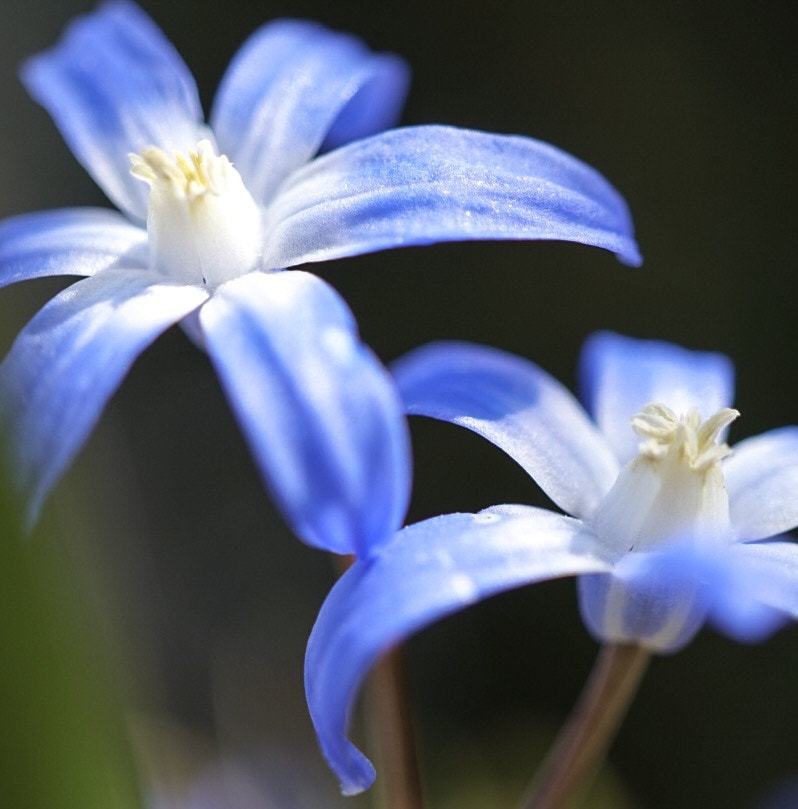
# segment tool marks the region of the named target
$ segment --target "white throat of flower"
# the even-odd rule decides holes
[[[731,451],[728,445],[719,441],[721,433],[740,414],[735,410],[724,407],[703,422],[695,409],[680,417],[662,404],[649,404],[632,419],[632,429],[643,438],[638,455],[623,468],[615,484],[600,505],[593,519],[593,527],[597,534],[619,557],[631,551],[651,550],[667,542],[676,540],[709,541],[729,541],[730,535],[728,503],[721,462]]]
[[[175,153],[172,157],[155,146],[145,148],[140,155],[131,154],[131,174],[150,185],[147,224],[152,266],[172,279],[188,283],[215,286],[257,268],[261,250],[261,210],[247,190],[239,174],[227,157],[216,155],[210,142],[204,139],[188,154]]]

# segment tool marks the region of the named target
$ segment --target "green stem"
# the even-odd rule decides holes
[[[550,753],[543,763],[532,785],[530,796],[522,802],[520,809],[565,809],[601,764],[633,698],[649,661],[650,652],[636,645],[616,645],[603,646],[594,668],[576,706],[560,733]]]

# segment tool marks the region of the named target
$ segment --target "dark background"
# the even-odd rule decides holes
[[[572,152],[601,170],[626,197],[634,215],[645,265],[632,271],[601,251],[571,244],[483,243],[400,250],[313,267],[342,293],[357,315],[363,336],[385,362],[430,339],[462,338],[493,344],[532,358],[570,386],[583,338],[599,327],[729,353],[737,363],[739,419],[731,441],[797,420],[795,281],[797,39],[790,3],[726,2],[441,2],[174,0],[143,3],[194,70],[206,109],[229,59],[243,39],[262,22],[285,15],[313,18],[360,35],[375,49],[396,51],[411,62],[414,80],[403,124],[435,122],[534,136]],[[220,751],[253,764],[252,772],[287,792],[278,806],[337,807],[337,790],[316,749],[301,689],[303,647],[318,607],[334,578],[329,559],[291,539],[265,495],[206,358],[175,328],[140,358],[47,510],[38,542],[50,544],[111,661],[110,667],[146,752],[184,772]],[[572,704],[597,652],[577,613],[572,581],[534,586],[493,599],[428,629],[409,644],[409,665],[421,739],[423,769],[435,807],[512,807],[554,730]],[[706,630],[677,656],[655,660],[611,754],[608,805],[623,807],[747,807],[779,780],[798,773],[798,629],[790,628],[760,647],[739,646]],[[15,77],[20,60],[53,43],[68,20],[93,4],[74,0],[6,0],[0,13],[1,216],[49,207],[107,203]],[[545,502],[521,470],[485,441],[444,424],[413,423],[416,470],[411,519],[505,502]],[[30,282],[0,293],[2,348],[63,280]],[[365,808],[370,799],[359,797],[341,805]]]

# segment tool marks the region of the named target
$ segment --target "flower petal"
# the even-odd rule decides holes
[[[655,651],[674,652],[692,638],[703,620],[708,620],[724,633],[741,642],[757,642],[765,639],[792,617],[798,619],[798,544],[788,542],[710,544],[681,540],[653,552],[629,555],[616,566],[614,580],[626,590],[626,595],[636,597],[623,604],[616,600],[613,610],[616,624],[624,619],[637,619],[638,625],[654,629],[655,621],[664,619],[663,626],[684,627],[676,640],[666,644],[652,645]],[[638,641],[652,646],[650,637],[642,637],[630,630],[625,634],[597,632],[593,633],[608,641],[621,642]],[[585,585],[608,577],[588,576],[580,579],[580,606],[585,610]]]
[[[360,254],[393,247],[466,239],[553,239],[580,242],[613,250],[627,264],[641,263],[627,207],[618,193],[592,168],[552,146],[526,138],[504,136],[440,126],[426,126],[392,130],[343,147],[316,160],[292,174],[267,212],[267,267],[281,267]]]
[[[359,685],[378,656],[396,643],[438,619],[496,593],[541,580],[608,569],[608,564],[600,559],[598,541],[577,521],[542,509],[516,506],[489,509],[478,514],[451,514],[421,522],[401,531],[371,558],[357,562],[333,588],[321,610],[308,643],[305,668],[306,692],[310,711],[324,756],[338,777],[344,794],[353,794],[368,788],[374,779],[374,768],[346,737],[348,719]]]
[[[219,89],[211,120],[221,148],[233,161],[256,199],[267,200],[288,174],[311,159],[323,145],[331,148],[385,129],[396,124],[406,93],[410,75],[403,61],[392,55],[372,53],[355,37],[329,30],[318,24],[299,20],[279,20],[262,27],[245,43],[232,62]]]
[[[621,558],[612,574],[581,576],[578,581],[579,611],[588,630],[600,644],[636,644],[658,653],[672,653],[684,647],[696,634],[707,618],[706,588],[699,576],[693,558],[678,556],[669,548],[664,551],[630,553]]]
[[[619,461],[625,463],[637,454],[639,441],[631,427],[631,419],[649,403],[664,404],[679,415],[696,407],[704,420],[732,402],[734,387],[734,370],[731,361],[725,355],[689,350],[667,342],[634,339],[608,332],[600,332],[590,336],[583,349],[580,366],[583,401],[616,453]]]
[[[575,399],[563,386],[531,362],[496,349],[459,342],[440,342],[417,349],[396,362],[392,369],[409,414],[429,416],[464,426],[483,436],[506,452],[524,468],[560,508],[577,517],[590,516],[616,479],[619,469],[611,449]]]
[[[765,637],[780,626],[787,618],[798,619],[798,543],[787,541],[734,544],[730,557],[732,561],[734,578],[718,588],[718,603],[715,608],[714,617],[728,633],[745,640],[758,640]]]
[[[116,211],[97,208],[76,208],[25,214],[0,221],[0,287],[19,281],[40,277],[60,275],[92,275],[98,271],[122,265],[128,267],[145,264],[147,256],[147,235],[145,230],[131,224]]]
[[[0,424],[10,462],[11,476],[24,497],[27,523],[32,525],[47,494],[83,444],[106,403],[140,352],[158,335],[204,301],[208,294],[198,287],[180,286],[167,282],[159,275],[139,270],[112,269],[76,283],[50,301],[20,333],[0,368]]]
[[[200,313],[200,323],[210,355],[263,476],[293,529],[307,543],[340,553],[367,554],[374,545],[389,538],[401,524],[407,505],[410,483],[409,439],[401,405],[390,376],[358,337],[354,320],[340,297],[320,279],[299,271],[269,274],[249,274],[222,286]]]
[[[22,70],[22,78],[30,94],[47,109],[76,157],[116,205],[141,222],[146,218],[148,186],[130,175],[128,154],[153,145],[168,152],[192,148],[209,133],[201,123],[202,114],[196,87],[190,72],[165,36],[136,4],[124,0],[114,0],[100,6],[96,12],[79,18],[70,24],[59,44],[27,61]]]
[[[724,474],[729,500],[731,522],[740,540],[749,541],[767,538],[798,526],[798,427],[784,427],[743,441],[734,445],[734,454],[724,462]]]

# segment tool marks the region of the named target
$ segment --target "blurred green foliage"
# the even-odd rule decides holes
[[[101,644],[93,634],[94,622],[81,608],[81,599],[71,585],[70,569],[61,552],[40,535],[33,539],[21,536],[7,488],[0,486],[0,702],[0,806],[18,809],[139,809],[138,788],[124,734],[122,713],[111,686]]]

